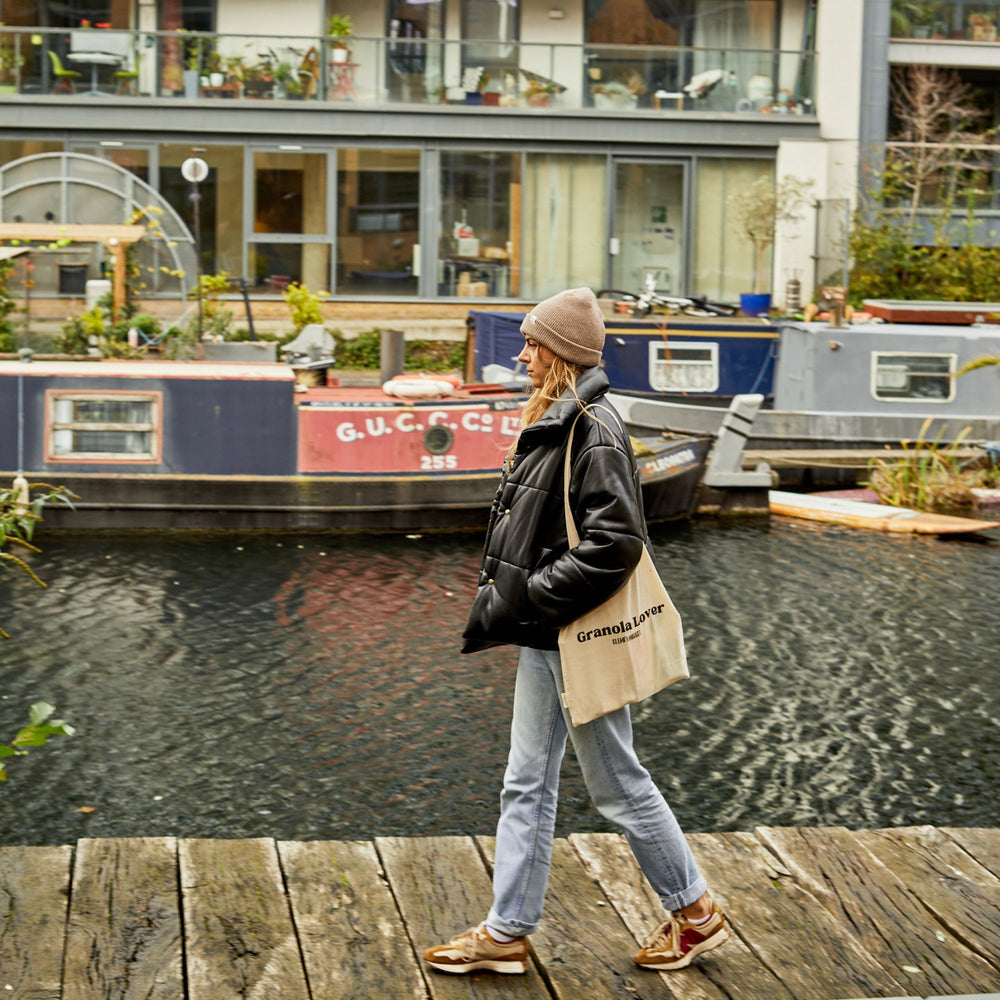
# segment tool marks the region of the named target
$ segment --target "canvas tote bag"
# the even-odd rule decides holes
[[[606,602],[559,630],[559,645],[564,683],[563,700],[574,727],[648,697],[675,681],[689,677],[680,616],[671,601],[645,545],[639,562],[626,584]],[[570,428],[564,464],[564,503],[566,528],[571,550],[580,542],[569,499],[573,432],[581,411]],[[597,406],[618,420],[608,407]]]

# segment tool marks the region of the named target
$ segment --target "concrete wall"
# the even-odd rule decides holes
[[[826,144],[821,141],[782,141],[779,145],[775,168],[776,183],[787,177],[814,181],[810,193],[810,204],[799,208],[797,221],[781,223],[777,226],[773,257],[773,274],[774,278],[773,299],[775,305],[784,308],[786,283],[790,278],[797,277],[802,284],[802,302],[809,301],[813,293],[813,266],[812,255],[815,247],[817,218],[811,202],[828,196],[829,174]]]
[[[272,0],[219,0],[217,11],[217,32],[225,33],[271,36],[285,30],[290,35],[320,35],[324,29],[324,4],[315,0],[281,0],[279,5]],[[384,32],[379,22],[378,35]]]

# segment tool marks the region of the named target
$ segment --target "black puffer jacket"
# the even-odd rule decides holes
[[[570,500],[581,541],[579,547],[568,549],[563,502],[563,458],[569,430],[581,407],[569,391],[521,435],[512,469],[506,466],[490,513],[478,590],[464,635],[463,652],[475,652],[501,643],[557,650],[559,628],[604,602],[624,584],[639,561],[646,534],[636,462],[627,434],[611,415],[601,408],[581,417],[574,432]],[[585,370],[577,381],[577,393],[583,404],[610,406],[605,397],[609,382],[603,371],[596,367]]]

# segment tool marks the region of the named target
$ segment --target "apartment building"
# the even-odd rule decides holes
[[[246,277],[253,296],[276,296],[293,280],[343,300],[529,302],[574,285],[637,289],[650,274],[659,289],[733,300],[752,283],[752,249],[732,223],[731,198],[762,176],[811,178],[817,202],[847,207],[855,197],[861,152],[885,140],[891,63],[935,58],[996,71],[995,38],[893,38],[895,0],[390,0],[0,0],[0,216],[3,222],[120,222],[147,204],[160,206],[170,244],[185,244],[194,225],[191,186],[180,173],[184,159],[201,157],[210,170],[199,187],[201,267]],[[787,279],[796,275],[808,293],[843,237],[812,207],[781,229],[767,268],[779,302]],[[942,3],[953,26],[969,27],[969,13],[996,13],[997,4]],[[150,280],[149,294],[170,294],[172,266],[161,266]],[[56,294],[52,279],[38,281],[37,295]],[[96,249],[86,261],[91,277],[99,266]]]

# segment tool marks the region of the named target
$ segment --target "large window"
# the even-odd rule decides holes
[[[441,236],[439,250],[439,295],[465,297],[502,297],[520,294],[521,252],[519,241],[521,207],[520,156],[496,152],[442,152],[441,157]]]
[[[184,160],[190,157],[198,157],[206,161],[209,167],[209,177],[199,185],[202,270],[208,273],[224,270],[233,275],[243,275],[243,177],[244,149],[238,146],[198,146],[166,144],[160,146],[160,192],[178,213],[193,234],[194,222],[191,184],[183,179],[180,168]]]
[[[413,150],[341,149],[338,156],[337,292],[341,294],[417,294],[416,255],[419,251],[419,206],[420,152]]]
[[[718,159],[700,158],[697,163],[693,234],[694,260],[690,289],[694,294],[704,294],[719,301],[736,301],[741,293],[752,291],[754,287],[754,256],[751,245],[730,221],[727,210],[728,198],[745,190],[760,176],[774,177],[773,161],[752,159]],[[772,259],[769,252],[764,263],[763,283],[766,288],[770,286]]]
[[[433,96],[444,86],[444,52],[442,43],[443,33],[444,4],[439,0],[422,1],[392,0],[387,6],[386,35],[389,39],[386,62],[387,82],[390,99],[407,102],[421,102]]]
[[[297,151],[258,151],[253,154],[253,232],[250,250],[250,277],[259,290],[281,292],[292,282],[305,283],[312,291],[329,290],[330,240],[327,213],[327,154]]]
[[[776,48],[778,35],[778,0],[681,0],[665,3],[660,0],[585,0],[588,96],[595,106],[604,108],[650,106],[654,94],[668,94],[656,100],[680,101],[688,110],[733,110],[741,98],[748,101],[759,92],[759,101],[774,97],[779,70],[771,51]],[[648,51],[624,52],[620,46],[652,47]],[[670,47],[675,51],[657,51],[656,47]]]
[[[569,287],[588,286],[596,289],[603,285],[607,240],[607,180],[606,159],[602,156],[554,154],[529,154],[527,158],[523,191],[521,274],[520,295],[541,299]]]
[[[5,0],[0,6],[0,21],[7,24],[21,26],[39,26],[77,28],[86,25],[98,27],[127,28],[132,26],[131,16],[135,5],[134,0],[62,0],[55,2],[48,0]]]
[[[518,53],[516,43],[519,33],[519,13],[518,0],[463,0],[461,8],[462,56],[463,80],[468,72],[472,76],[481,72],[478,83],[482,90],[491,84],[499,91],[507,74],[518,74]]]

